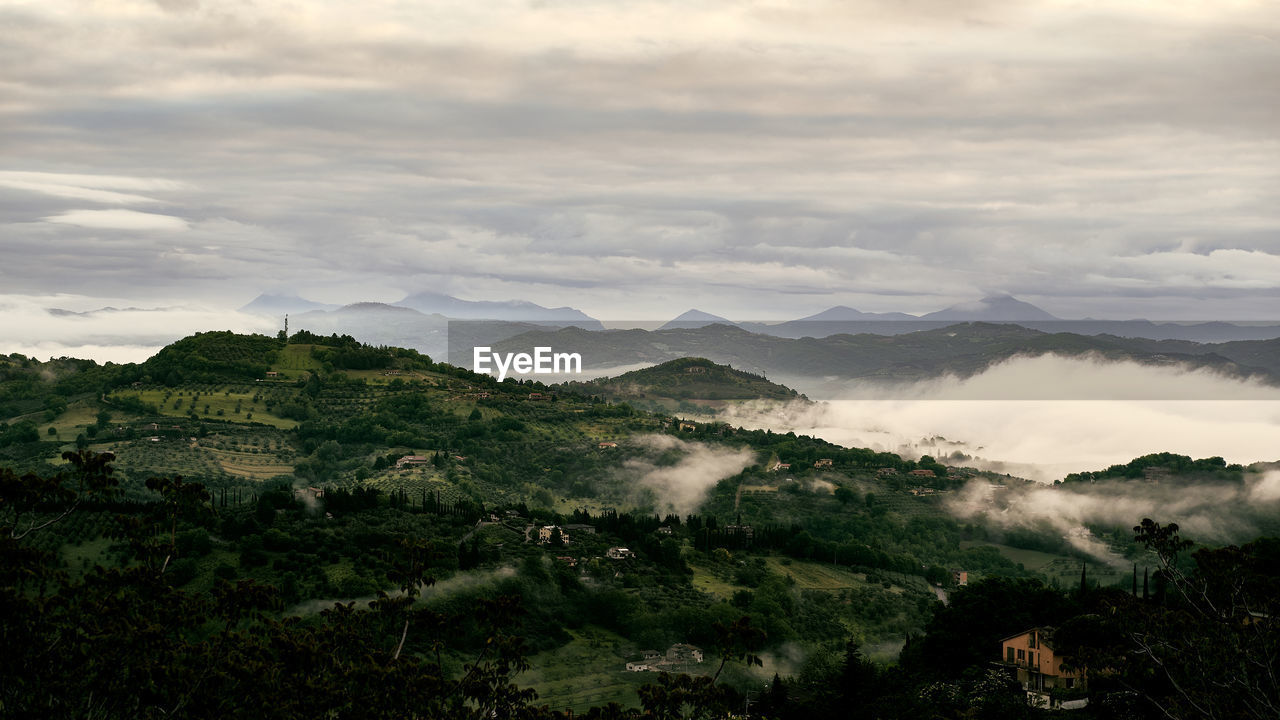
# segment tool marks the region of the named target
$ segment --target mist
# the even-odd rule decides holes
[[[738,425],[816,436],[845,446],[866,447],[914,458],[927,454],[941,461],[1050,483],[1072,472],[1099,469],[1150,453],[1167,451],[1194,457],[1222,456],[1229,462],[1246,464],[1277,459],[1276,437],[1280,437],[1280,390],[1257,382],[1224,377],[1213,373],[1084,358],[1043,357],[1011,359],[969,379],[945,378],[891,388],[867,385],[854,392],[863,400],[835,393],[817,404],[792,403],[783,407],[750,404],[726,409],[718,419]],[[1114,390],[1113,399],[1011,399],[1041,395],[1042,386],[1063,397],[1102,397]]]
[[[1138,480],[1112,480],[1051,486],[1029,484],[996,491],[988,481],[976,479],[969,482],[963,490],[947,498],[947,509],[961,519],[979,520],[998,528],[1042,529],[1050,526],[1074,548],[1115,567],[1127,567],[1128,561],[1114,554],[1086,528],[1086,524],[1130,528],[1146,517],[1164,524],[1176,521],[1184,535],[1204,543],[1243,543],[1262,533],[1255,519],[1280,512],[1280,470],[1246,474],[1243,482],[1176,480],[1154,485]]]
[[[27,296],[3,294],[0,298],[0,354],[18,353],[39,359],[55,357],[72,357],[119,363],[140,362],[148,358],[165,345],[198,331],[211,330],[231,330],[236,332],[272,334],[279,329],[273,320],[234,311],[195,306],[143,308],[127,306],[127,301],[69,295]]]
[[[694,513],[705,499],[709,489],[722,479],[735,475],[756,462],[755,453],[747,449],[733,449],[688,442],[667,435],[645,435],[633,438],[632,442],[647,452],[645,457],[628,459],[616,473],[618,479],[652,497],[654,509],[661,513],[674,513],[682,516]]]
[[[496,582],[516,576],[516,569],[510,566],[504,566],[490,570],[474,570],[426,585],[419,586],[419,602],[424,602],[458,593],[488,586]],[[315,614],[332,607],[336,603],[347,603],[354,602],[363,609],[379,597],[376,593],[352,598],[340,598],[314,599],[297,604],[289,610],[287,614],[300,616]],[[391,597],[400,597],[405,592],[397,587],[386,589],[386,594]]]

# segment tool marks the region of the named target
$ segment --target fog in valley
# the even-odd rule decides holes
[[[840,393],[821,397],[811,388],[802,386],[818,404],[793,403],[784,407],[750,404],[727,410],[719,418],[735,425],[818,436],[837,444],[895,452],[912,458],[927,454],[942,461],[1051,483],[1071,472],[1100,469],[1150,453],[1167,451],[1194,457],[1220,456],[1233,463],[1280,460],[1280,388],[1220,376],[1209,372],[1088,359],[1045,356],[1011,359],[969,379],[946,378],[905,385],[844,384]]]

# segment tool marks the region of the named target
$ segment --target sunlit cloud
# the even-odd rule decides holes
[[[189,226],[186,220],[173,216],[122,209],[109,210],[72,210],[56,215],[43,218],[46,222],[71,225],[88,228],[151,231],[149,230],[186,231]]]

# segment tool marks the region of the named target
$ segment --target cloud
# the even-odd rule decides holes
[[[151,230],[184,231],[190,226],[187,221],[179,217],[121,209],[109,210],[72,210],[56,215],[43,218],[46,222],[72,225],[89,228],[150,231]]]
[[[1280,160],[1276,131],[1280,14],[1267,3],[1175,7],[1145,3],[963,2],[773,4],[637,2],[493,3],[481,10],[373,0],[359,7],[317,2],[302,15],[284,6],[136,0],[81,8],[73,19],[38,3],[4,8],[0,67],[8,149],[0,183],[0,232],[26,239],[33,217],[70,219],[28,246],[18,292],[50,292],[64,251],[85,230],[197,227],[208,217],[228,222],[228,238],[258,238],[226,258],[176,258],[157,273],[151,245],[130,245],[116,253],[138,269],[85,274],[86,293],[121,294],[132,286],[174,297],[269,285],[314,285],[356,301],[367,288],[442,288],[477,298],[499,292],[546,304],[586,306],[597,314],[664,315],[715,302],[739,316],[795,317],[841,303],[873,310],[930,311],[995,287],[1046,305],[1054,314],[1257,317],[1275,296],[1274,193]],[[83,215],[82,202],[132,207],[163,200],[167,220]],[[265,262],[266,248],[290,261]]]
[[[138,362],[149,357],[165,345],[196,332],[227,329],[242,332],[273,333],[276,329],[274,321],[236,312],[195,306],[138,308],[124,305],[127,301],[115,300],[121,306],[107,307],[98,304],[102,299],[70,295],[38,296],[1,295],[0,303],[0,354],[19,353],[40,358],[64,356],[116,362]],[[49,312],[52,308],[64,312]]]
[[[1163,523],[1176,522],[1185,534],[1201,542],[1224,543],[1245,542],[1259,535],[1258,519],[1275,513],[1280,494],[1276,489],[1280,472],[1274,470],[1263,474],[1247,473],[1243,483],[1197,480],[1148,484],[1141,481],[1114,480],[1055,486],[1014,486],[996,498],[988,481],[973,480],[960,492],[947,498],[947,509],[966,520],[980,519],[997,527],[1030,529],[1053,528],[1073,547],[1116,567],[1128,567],[1128,562],[1113,553],[1086,528],[1090,525],[1128,529],[1148,517]]]
[[[1280,430],[1280,390],[1200,372],[1071,358],[1014,358],[968,380],[947,379],[900,387],[878,399],[832,400],[813,406],[731,409],[723,420],[740,425],[815,435],[846,446],[867,447],[911,457],[927,454],[943,460],[957,453],[954,463],[1049,482],[1073,472],[1100,469],[1149,453],[1170,452],[1198,457],[1221,456],[1236,464],[1278,460],[1274,439]],[[799,386],[813,399],[842,397],[835,391]],[[1044,399],[1075,397],[1116,399]],[[857,397],[871,397],[864,388]],[[1012,399],[1020,392],[1029,399]]]
[[[649,453],[647,457],[627,459],[618,476],[626,483],[635,485],[651,493],[650,499],[657,512],[687,515],[697,511],[710,488],[723,479],[735,475],[756,462],[755,454],[747,449],[731,449],[684,441],[665,435],[636,436],[631,441]]]

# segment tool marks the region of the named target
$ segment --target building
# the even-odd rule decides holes
[[[667,651],[665,657],[665,661],[670,664],[690,664],[703,662],[704,656],[703,651],[699,648],[690,644],[678,643],[671,646]]]
[[[606,442],[601,442],[597,445],[600,449],[613,448],[618,448],[618,443],[610,441],[604,441]]]
[[[823,458],[814,462],[814,468],[829,468],[833,466],[833,460],[829,458]]]
[[[695,423],[682,421],[678,425],[678,430],[683,432],[685,431],[692,432],[697,430],[697,426]]]
[[[567,524],[563,526],[564,531],[573,533],[596,534],[596,530],[594,526],[587,524]]]
[[[398,470],[408,467],[426,465],[431,464],[432,460],[431,457],[419,455],[406,455],[397,460],[395,466]]]
[[[1037,627],[1009,636],[1001,641],[1001,663],[1022,686],[1035,705],[1050,706],[1050,691],[1081,689],[1086,689],[1086,677],[1082,670],[1064,670],[1062,666],[1068,660],[1055,652],[1052,647],[1053,627]],[[1073,702],[1072,706],[1083,706]]]
[[[791,467],[790,463],[784,463],[780,461],[775,461],[769,468],[770,471],[775,472],[783,470],[789,470]]]
[[[927,469],[917,469],[910,471],[909,475],[913,477],[922,478],[936,478],[934,471]]]
[[[896,476],[898,473],[897,469],[885,467],[877,470],[877,477],[887,477]]]
[[[951,573],[954,584],[958,586],[967,586],[968,582],[968,575],[967,571],[961,570],[953,570]]]
[[[606,552],[606,556],[610,559],[619,560],[634,558],[635,554],[634,552],[625,547],[612,547]]]
[[[570,543],[570,536],[567,530],[554,525],[544,526],[539,529],[538,536],[540,544],[546,544],[552,542],[555,532],[559,531],[562,544],[567,545]]]

